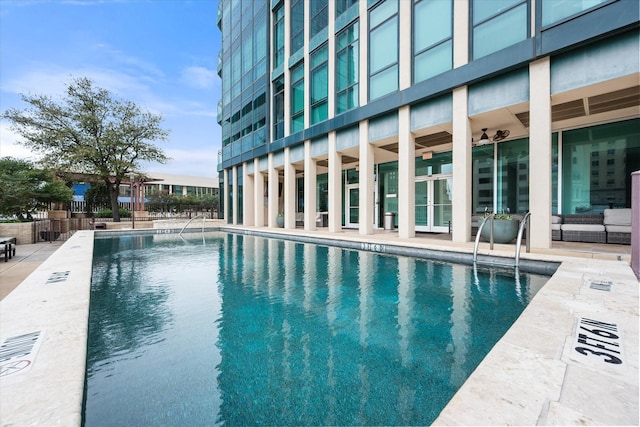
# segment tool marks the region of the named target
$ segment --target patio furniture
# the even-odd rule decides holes
[[[14,256],[16,252],[17,238],[15,237],[0,237],[0,246],[3,252],[5,263]]]
[[[604,209],[604,219],[603,223],[606,229],[607,243],[622,244],[631,244],[631,228],[632,212],[631,208],[623,208],[619,209]]]
[[[603,214],[568,214],[563,216],[563,222],[561,226],[561,237],[563,241],[580,242],[603,243],[607,243],[607,235],[603,221]]]
[[[552,215],[552,221],[551,225],[552,235],[552,240],[558,241],[562,240],[562,233],[561,226],[562,220],[561,216],[557,215]]]

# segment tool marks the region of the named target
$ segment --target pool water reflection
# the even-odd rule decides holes
[[[176,235],[153,235],[96,239],[90,312],[85,425],[382,425],[423,425],[431,423],[470,374],[547,280],[547,276],[520,274],[515,278],[512,270],[475,269],[471,267],[234,234],[210,233],[204,240],[200,234],[183,241]]]

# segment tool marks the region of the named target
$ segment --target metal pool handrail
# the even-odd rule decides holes
[[[202,217],[203,221],[202,228],[202,232],[204,235],[204,229],[206,217],[205,215],[196,215],[196,216],[190,219],[183,227],[179,233],[180,238],[181,237],[182,233],[192,221],[200,217]]]
[[[473,262],[476,263],[477,259],[477,253],[481,232],[487,222],[490,222],[490,250],[493,250],[494,243],[493,226],[493,222],[495,213],[491,213],[488,217],[486,217],[480,225],[477,232],[476,237],[474,248],[473,258]]]
[[[522,236],[525,225],[528,224],[530,221],[531,212],[527,212],[520,224],[520,228],[518,233],[516,245],[515,264],[516,269],[519,265],[519,261],[521,246]],[[527,225],[526,250],[528,254],[530,251],[530,227]]]

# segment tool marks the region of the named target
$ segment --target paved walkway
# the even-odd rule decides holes
[[[4,299],[11,292],[31,274],[44,261],[61,246],[65,242],[57,241],[49,243],[48,242],[32,244],[21,244],[16,246],[16,255],[7,262],[0,260],[0,300]]]

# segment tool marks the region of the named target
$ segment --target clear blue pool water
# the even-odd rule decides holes
[[[473,267],[225,233],[210,233],[181,239],[176,235],[146,235],[95,239],[90,311],[85,414],[85,426],[310,425],[429,425],[487,353],[511,325],[549,277]]]

